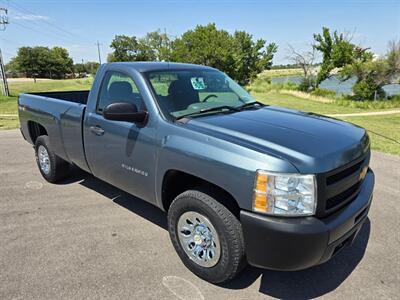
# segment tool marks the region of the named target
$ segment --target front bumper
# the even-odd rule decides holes
[[[337,212],[323,219],[318,219],[314,217],[290,218],[266,216],[242,210],[240,214],[244,237],[247,260],[252,265],[263,268],[289,271],[305,269],[326,262],[345,246],[352,243],[367,218],[373,195],[374,179],[373,171],[369,170],[365,178],[358,195],[352,202]]]

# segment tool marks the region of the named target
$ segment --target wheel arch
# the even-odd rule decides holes
[[[29,137],[34,145],[38,137],[42,135],[47,135],[48,137],[48,133],[45,127],[41,124],[35,121],[31,121],[31,120],[27,122]]]
[[[211,182],[199,177],[180,170],[172,169],[166,171],[163,177],[161,192],[162,208],[167,212],[175,197],[187,190],[194,189],[199,189],[202,191],[206,192],[212,196],[229,210],[239,219],[240,217],[240,208],[238,202],[233,195],[223,188]]]

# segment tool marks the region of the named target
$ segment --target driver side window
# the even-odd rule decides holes
[[[142,98],[138,89],[135,83],[132,78],[125,74],[120,72],[114,71],[110,71],[106,73],[106,74],[101,86],[98,100],[97,109],[96,108],[97,113],[102,114],[104,108],[110,104],[118,102],[123,102],[132,103],[137,106],[138,110],[142,110],[144,106]]]

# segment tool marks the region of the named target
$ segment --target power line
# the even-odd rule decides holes
[[[2,51],[2,53],[11,57],[15,56],[16,55],[5,51]]]
[[[31,25],[34,24],[41,28],[43,25],[43,24],[34,19],[28,19],[20,18],[18,19],[18,15],[17,14],[15,18],[11,18],[13,19],[12,23],[19,23],[14,20],[19,20],[20,20],[23,22],[29,23],[29,26],[33,26]],[[61,32],[57,31],[53,31],[49,32],[49,30],[46,32],[54,35],[58,37],[56,38],[60,38],[60,36]],[[23,10],[22,10],[17,7],[12,3],[11,6],[16,10],[14,11],[19,11],[20,13],[24,13]],[[38,16],[32,12],[29,11],[24,9],[29,14],[33,16]],[[70,35],[67,35],[68,39],[70,39]],[[54,28],[50,28],[48,29],[53,29]],[[22,6],[21,8],[23,9]],[[19,24],[21,24],[20,22]],[[26,24],[25,26],[27,26]]]
[[[45,32],[34,27],[32,27],[25,25],[25,24],[14,21],[12,21],[11,24],[14,24],[29,30],[39,33],[40,35],[44,35],[49,37],[53,39],[55,38],[60,39],[64,39],[65,41],[65,38],[55,35],[57,34],[52,35],[48,32]],[[69,42],[75,43],[77,41],[69,40]]]
[[[69,36],[69,38],[74,37],[75,39],[78,35],[67,30],[49,21],[44,19],[40,19],[40,21],[44,23],[53,28],[57,29],[58,31],[63,33]],[[28,9],[21,6],[21,5],[10,1],[10,3],[9,4],[21,12],[25,12],[29,14],[36,15],[38,14]],[[30,21],[35,23],[38,24],[38,21],[36,20],[30,20]],[[84,40],[88,41],[90,40],[86,38],[81,35],[81,38],[84,38]]]
[[[31,23],[30,26],[25,25],[25,23],[17,22],[13,18],[12,23],[24,28],[42,34],[40,35],[45,35],[52,38],[57,37],[55,38],[60,39],[77,44],[83,44],[77,40],[84,40],[89,45],[93,43],[88,41],[90,40],[81,35],[78,35],[55,24],[42,18],[37,20],[33,19],[28,21],[29,20],[20,20]],[[14,8],[18,12],[31,14],[33,17],[39,15],[31,10],[24,7],[18,4],[13,1],[8,1],[8,4]],[[99,57],[99,61],[101,64],[100,45],[97,41],[97,49]],[[43,24],[47,25],[48,29],[51,29],[52,31],[46,30],[48,31],[43,31]],[[31,24],[37,25],[34,28]]]
[[[23,46],[21,43],[17,42],[4,38],[0,38],[0,40],[2,40],[8,43],[13,44],[17,46]]]

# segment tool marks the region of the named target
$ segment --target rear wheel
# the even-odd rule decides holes
[[[49,182],[53,183],[59,181],[67,175],[69,167],[69,163],[57,156],[51,148],[48,136],[43,135],[37,138],[35,144],[35,154],[38,167],[40,172],[45,179]]]
[[[220,196],[205,190],[200,189],[198,190],[189,190],[177,196],[172,203],[168,212],[168,224],[171,240],[182,262],[196,275],[212,283],[221,283],[226,282],[234,278],[242,269],[245,264],[244,255],[244,245],[241,225],[238,219],[224,206],[216,200]]]

